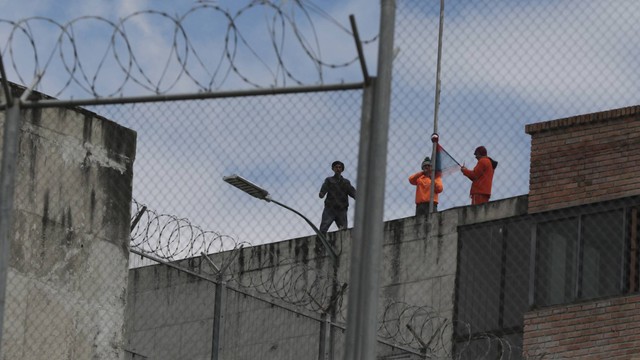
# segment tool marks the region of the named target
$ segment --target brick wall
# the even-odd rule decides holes
[[[524,131],[531,135],[531,153],[529,207],[529,212],[532,213],[620,198],[640,194],[640,106],[630,107],[527,125]]]
[[[525,358],[536,359],[540,358],[561,359],[640,359],[640,295],[636,295],[565,306],[552,307],[526,313],[524,320],[524,331],[523,352]]]

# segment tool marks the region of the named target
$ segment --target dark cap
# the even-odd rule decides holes
[[[331,166],[331,168],[335,167],[337,165],[341,165],[344,170],[345,165],[344,167],[344,164],[340,161],[334,161]]]
[[[426,164],[427,165],[431,166],[431,161],[430,157],[426,156],[421,165],[423,168]]]
[[[480,146],[476,148],[474,152],[474,155],[487,156],[487,151],[485,147],[484,146]]]

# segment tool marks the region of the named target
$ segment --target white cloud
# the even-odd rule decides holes
[[[603,97],[610,97],[611,87],[632,88],[639,78],[628,74],[629,61],[635,62],[633,52],[628,50],[638,43],[637,36],[638,25],[634,20],[640,12],[640,2],[566,1],[560,3],[552,2],[527,3],[521,8],[506,8],[495,6],[494,10],[478,12],[477,7],[467,6],[457,10],[454,5],[449,5],[450,12],[445,14],[443,49],[443,88],[449,91],[462,91],[469,88],[502,88],[533,101],[542,103],[563,100],[578,99],[582,102],[595,101]],[[429,66],[398,69],[412,72],[404,78],[409,86],[421,87],[420,79],[433,78],[436,51],[423,48],[403,49],[402,56],[415,58]],[[432,21],[426,21],[421,17],[410,19],[421,14],[406,14],[397,32],[409,38],[404,42],[411,43],[417,36],[428,36],[437,41],[437,24]],[[414,30],[401,31],[403,24],[409,24]]]

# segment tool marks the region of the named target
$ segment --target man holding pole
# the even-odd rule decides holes
[[[409,177],[409,182],[416,187],[415,201],[416,205],[416,216],[428,215],[430,206],[432,186],[431,175],[432,177],[432,165],[430,157],[426,157],[421,165],[422,171],[415,173]],[[438,198],[438,194],[443,191],[443,186],[442,179],[440,174],[436,174],[433,189],[434,196],[433,197],[433,212],[437,211]]]

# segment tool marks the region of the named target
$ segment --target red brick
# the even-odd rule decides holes
[[[599,201],[635,195],[640,192],[640,106],[632,107],[582,115],[535,124],[526,125],[525,131],[531,135],[531,154],[529,208],[532,213]]]
[[[549,329],[543,332],[538,331],[530,333],[526,331],[524,335],[525,339],[523,353],[530,355],[543,353],[551,357],[556,356],[586,359],[612,358],[629,359],[627,355],[640,353],[640,323],[638,322],[640,305],[640,295],[630,296],[597,301],[535,311],[525,314],[525,318],[530,319],[543,320],[538,326]]]

